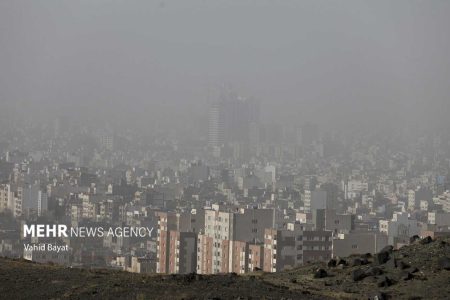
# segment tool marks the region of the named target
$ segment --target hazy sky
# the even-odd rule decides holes
[[[350,118],[370,119],[379,113],[386,119],[433,118],[447,118],[450,100],[450,1],[288,1],[242,0],[238,1],[198,0],[162,1],[134,0],[42,0],[38,1],[0,0],[0,103],[15,102],[38,104],[47,109],[51,103],[54,109],[77,107],[91,108],[102,114],[116,115],[121,111],[127,116],[175,116],[188,119],[188,112],[204,111],[208,98],[214,98],[220,84],[231,84],[238,92],[262,100],[266,116],[287,119],[319,118],[331,123]]]

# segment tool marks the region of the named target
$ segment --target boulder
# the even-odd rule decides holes
[[[329,268],[334,267],[336,267],[337,263],[336,259],[330,259],[327,264],[327,265]]]
[[[438,259],[438,264],[441,269],[450,270],[450,258],[446,257],[442,257]]]
[[[388,245],[386,246],[379,251],[379,253],[387,252],[388,253],[392,253],[393,249],[393,246],[392,245]]]
[[[410,237],[410,244],[414,243],[415,242],[420,240],[420,237],[417,235],[413,235],[415,236]]]
[[[380,265],[385,263],[389,260],[390,254],[389,256],[389,252],[383,251],[378,253],[374,255],[374,263]]]
[[[327,271],[321,268],[317,270],[314,275],[314,278],[324,278],[328,276]]]
[[[351,263],[351,266],[361,266],[362,264],[362,260],[359,258],[354,258]]]
[[[414,275],[412,273],[405,271],[400,274],[400,279],[406,281],[410,280],[414,278]]]
[[[380,277],[377,282],[377,286],[380,287],[388,287],[392,285],[393,284],[392,280],[388,277],[384,275]]]
[[[366,274],[364,270],[362,269],[357,269],[353,271],[352,272],[352,277],[353,281],[359,281],[365,278],[366,276]]]
[[[362,257],[360,258],[364,259],[368,260],[368,259],[372,258],[372,254],[370,253],[366,253],[360,256]]]
[[[406,269],[410,267],[410,265],[402,261],[400,261],[397,263],[397,267],[402,270]]]
[[[414,273],[418,272],[420,270],[418,268],[414,267],[410,267],[405,270],[413,274]]]
[[[373,298],[373,300],[386,300],[388,299],[386,294],[381,292],[378,292]]]
[[[361,257],[360,260],[362,265],[366,265],[370,263],[370,262],[367,258],[363,257]]]
[[[423,245],[428,244],[432,242],[432,238],[429,236],[426,237],[419,241],[419,243]]]
[[[339,259],[337,262],[337,265],[341,265],[346,266],[348,265],[347,261],[343,259]]]
[[[376,276],[381,275],[383,274],[383,270],[377,267],[372,267],[368,268],[365,272],[365,275],[368,276]]]
[[[395,258],[390,258],[385,264],[385,265],[387,268],[391,268],[393,269],[397,267],[397,262]]]

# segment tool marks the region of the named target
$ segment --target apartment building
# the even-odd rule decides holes
[[[280,230],[270,229],[266,229],[265,234],[263,270],[267,272],[276,272],[298,266],[310,261],[325,261],[331,258],[332,250],[332,232],[323,230],[311,230],[310,225],[297,222],[288,224],[286,229]]]
[[[189,273],[196,272],[197,262],[197,236],[195,233],[191,232],[169,231],[169,251],[167,254],[168,258],[168,273],[174,273],[185,274]]]

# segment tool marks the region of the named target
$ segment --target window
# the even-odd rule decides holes
[[[357,249],[359,247],[355,244],[353,244],[352,247],[352,249]]]

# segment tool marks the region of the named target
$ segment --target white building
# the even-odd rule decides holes
[[[222,249],[221,244],[223,240],[232,240],[233,226],[233,213],[225,212],[219,212],[218,208],[210,210],[205,210],[205,236],[213,238],[212,265],[212,273],[219,273],[221,268],[222,262]]]
[[[394,213],[392,220],[379,220],[379,231],[386,234],[388,237],[388,244],[396,246],[398,242],[399,243],[404,243],[407,239],[409,242],[409,238],[414,235],[419,235],[421,228],[420,223],[416,220],[409,218],[409,213],[404,212],[402,213]]]
[[[312,195],[310,190],[305,190],[303,199],[304,207],[305,212],[311,212],[311,199]]]

